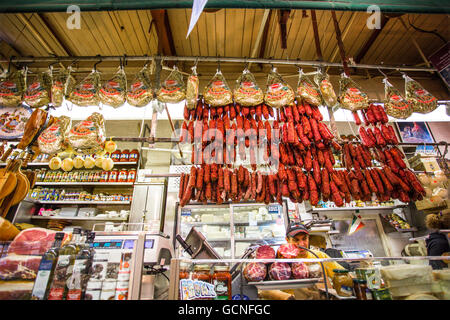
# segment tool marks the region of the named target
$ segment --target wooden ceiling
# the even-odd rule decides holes
[[[264,24],[265,9],[231,9],[209,10],[203,13],[190,36],[186,39],[191,13],[191,9],[171,9],[167,10],[140,10],[81,12],[81,29],[69,30],[66,25],[68,14],[64,12],[40,13],[0,14],[0,54],[5,58],[12,56],[75,56],[155,55],[251,57],[259,58],[317,60],[317,56],[310,10],[290,10],[286,15],[286,49],[282,48],[279,10],[271,10],[268,18]],[[358,63],[421,66],[427,66],[411,37],[415,40],[426,58],[445,44],[436,34],[449,41],[449,16],[444,14],[406,14],[388,18],[381,31],[367,29],[366,21],[370,14],[362,12],[338,11],[336,13],[347,57],[359,59]],[[331,11],[317,10],[316,15],[320,45],[324,61],[341,62]],[[118,62],[109,63],[105,61],[97,67],[102,72],[111,73],[116,70]],[[199,67],[202,74],[209,76],[215,71],[216,63],[204,63]],[[225,71],[238,74],[242,69],[242,64],[227,65]],[[128,62],[126,71],[133,73],[144,63]],[[78,67],[86,72],[92,68],[93,63],[79,63]],[[180,68],[189,73],[191,64],[182,63]],[[261,66],[254,65],[252,71],[264,71]],[[436,33],[421,32],[413,28],[410,23],[418,28]],[[32,64],[31,68],[46,65]],[[292,66],[289,70],[295,72],[296,68]],[[259,40],[258,33],[263,34]]]

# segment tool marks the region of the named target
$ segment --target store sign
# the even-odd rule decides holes
[[[181,211],[181,216],[191,216],[192,214],[190,209],[186,209],[182,208]]]
[[[192,300],[197,299],[216,298],[217,296],[215,290],[214,285],[203,281],[187,279],[181,279],[180,282],[180,286],[181,300]]]
[[[450,85],[450,42],[446,42],[448,43],[442,47],[435,53],[429,57],[429,59],[432,64],[437,70],[441,76],[448,86]]]

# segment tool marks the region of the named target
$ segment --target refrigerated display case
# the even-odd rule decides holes
[[[223,258],[237,258],[241,257],[249,246],[257,242],[277,242],[285,240],[285,232],[288,224],[287,207],[286,201],[284,201],[282,206],[278,204],[272,204],[268,205],[253,203],[247,203],[215,205],[188,205],[182,208],[177,205],[177,218],[174,227],[174,235],[179,235],[183,238],[186,238],[192,227],[201,232],[217,253]],[[183,256],[183,250],[178,244],[174,243],[177,256]]]

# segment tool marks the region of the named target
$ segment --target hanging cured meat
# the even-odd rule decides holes
[[[124,104],[126,100],[126,92],[127,88],[126,75],[122,65],[112,78],[108,80],[103,84],[99,90],[99,98],[101,103],[111,106],[116,108]]]
[[[315,75],[314,79],[320,90],[323,100],[328,107],[332,107],[336,105],[338,101],[337,97],[332,84],[329,79],[329,75],[320,71]]]
[[[342,72],[340,82],[340,90],[339,101],[342,107],[343,108],[354,112],[358,110],[364,109],[368,107],[368,97],[353,80],[344,73]]]
[[[153,98],[153,94],[151,86],[150,72],[146,64],[136,75],[131,83],[126,96],[128,103],[133,106],[138,107],[142,107],[147,105]]]
[[[322,98],[319,90],[309,79],[303,72],[302,69],[299,69],[299,77],[297,89],[297,95],[307,103],[311,105],[318,106],[322,103]]]
[[[412,106],[413,112],[424,113],[422,114],[428,113],[434,111],[437,107],[437,99],[432,95],[425,89],[416,81],[404,74],[405,82],[405,89],[406,95],[405,97],[409,104]]]
[[[219,107],[228,105],[233,103],[232,92],[225,79],[221,71],[217,69],[215,76],[211,79],[209,83],[205,88],[203,94],[204,99],[205,103],[213,107]]]
[[[68,134],[68,141],[70,145],[76,152],[84,154],[94,154],[102,150],[106,139],[105,136],[105,128],[104,119],[102,115],[96,112],[95,112],[85,120],[72,127]]]
[[[91,73],[87,76],[78,84],[75,87],[69,95],[68,100],[76,105],[81,106],[98,106],[100,100],[98,94],[100,82],[100,73],[94,69]]]
[[[388,115],[398,119],[406,119],[411,115],[413,111],[412,107],[406,99],[402,97],[401,93],[386,79],[382,80],[385,84],[385,102],[384,107]]]
[[[75,80],[71,73],[72,70],[70,65],[68,69],[63,69],[58,73],[52,73],[51,99],[51,102],[54,107],[58,107],[62,106],[63,100],[67,97],[68,93],[72,91],[73,87],[75,84]]]
[[[185,99],[185,84],[183,80],[182,74],[181,74],[176,66],[174,66],[172,71],[162,83],[157,93],[157,98],[160,102],[171,103],[177,103]]]
[[[25,77],[26,69],[10,73],[8,71],[6,79],[0,79],[0,105],[6,107],[14,107],[18,106],[21,102],[23,93],[25,89]]]
[[[264,96],[263,92],[259,87],[256,82],[256,80],[247,68],[243,72],[237,81],[237,85],[234,91],[234,101],[239,105],[247,107],[259,105],[264,102]]]
[[[186,103],[187,109],[191,110],[195,108],[197,105],[198,100],[199,96],[199,79],[196,71],[196,67],[195,65],[192,69],[192,74],[188,77],[186,89]]]
[[[50,70],[39,74],[31,81],[26,90],[24,94],[24,102],[28,105],[33,108],[38,108],[48,104],[50,101],[50,92],[52,83],[51,72]]]
[[[64,150],[67,146],[65,140],[67,134],[70,129],[71,121],[70,117],[64,116],[55,119],[54,123],[49,127],[44,130],[38,138],[38,143],[40,151],[45,154],[55,154]]]
[[[273,68],[268,75],[266,92],[264,98],[265,103],[269,106],[275,108],[281,108],[294,102],[294,92],[292,88],[287,84],[277,72],[277,68]]]

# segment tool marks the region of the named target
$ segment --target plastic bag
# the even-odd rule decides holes
[[[203,96],[206,104],[208,104],[213,107],[224,106],[233,103],[232,92],[225,79],[221,71],[217,70],[216,74],[210,81],[206,87],[205,87]]]
[[[172,71],[166,79],[162,82],[160,87],[157,93],[157,99],[162,102],[169,103],[177,103],[185,99],[185,84],[183,80],[182,74],[178,71],[178,67],[174,66]]]
[[[318,86],[322,96],[323,100],[328,107],[332,107],[336,105],[338,102],[337,97],[332,84],[329,79],[329,75],[325,73],[321,72],[319,72],[315,75],[314,80]]]
[[[404,74],[405,84],[405,89],[406,95],[405,97],[409,104],[412,106],[413,112],[416,112],[425,114],[433,111],[437,108],[438,104],[437,103],[437,99],[426,90],[416,81]]]
[[[10,73],[8,73],[6,78],[0,80],[0,106],[9,107],[16,107],[21,103],[23,94],[25,89],[25,74],[26,70],[21,70]]]
[[[311,105],[318,106],[322,104],[322,98],[319,90],[309,79],[303,72],[301,68],[299,71],[299,77],[297,89],[297,95],[303,99],[306,102]]]
[[[199,81],[196,70],[196,69],[195,65],[192,69],[192,73],[188,78],[187,82],[186,95],[186,105],[188,109],[194,109],[197,105],[198,98],[199,94]]]
[[[83,79],[78,85],[76,85],[69,95],[68,100],[76,105],[81,106],[98,106],[100,100],[98,94],[100,82],[100,73],[94,69],[90,74]]]
[[[60,152],[66,149],[67,145],[65,141],[65,138],[70,129],[71,120],[68,116],[62,116],[57,118],[52,125],[44,130],[38,138],[38,145],[41,152],[45,154],[55,154]]]
[[[150,73],[146,64],[136,75],[131,84],[128,90],[126,98],[128,103],[133,106],[138,107],[142,107],[147,105],[153,98],[153,92],[151,88],[151,84]]]
[[[236,82],[238,83],[234,91],[234,101],[242,106],[250,107],[251,106],[255,106],[263,103],[264,99],[264,95],[263,91],[259,87],[256,82],[256,80],[252,73],[246,68],[243,71],[241,75]]]
[[[385,84],[385,102],[384,106],[385,110],[388,115],[398,119],[406,119],[412,114],[413,110],[412,106],[408,102],[395,87],[392,86],[387,79],[382,80]]]
[[[357,84],[349,77],[345,73],[341,73],[341,78],[339,83],[340,85],[340,90],[339,101],[342,107],[343,108],[351,111],[355,111],[368,108],[369,102],[367,94],[363,92]]]
[[[70,145],[76,152],[84,154],[94,154],[99,152],[103,150],[106,139],[105,134],[105,128],[104,119],[102,115],[96,112],[95,112],[85,120],[72,127],[68,134],[67,140]]]
[[[50,69],[47,71],[39,74],[35,76],[33,80],[28,85],[23,97],[26,104],[33,108],[37,108],[41,107],[50,103],[50,93],[52,82],[52,77]]]
[[[52,105],[55,107],[60,107],[64,99],[67,95],[73,88],[75,84],[75,80],[71,73],[72,70],[70,66],[68,69],[64,69],[59,72],[61,73],[56,74],[52,72],[51,100]]]
[[[266,92],[264,98],[265,103],[270,107],[279,108],[293,103],[295,94],[293,90],[282,78],[277,72],[276,68],[273,68],[268,75]]]
[[[107,81],[103,84],[99,90],[99,98],[102,103],[116,108],[124,104],[126,99],[126,92],[127,86],[126,79],[126,75],[123,67],[119,67],[119,69],[113,77],[113,78]]]

